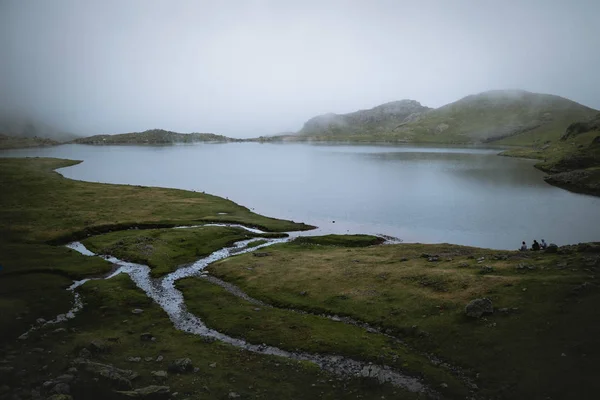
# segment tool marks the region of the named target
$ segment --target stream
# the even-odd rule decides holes
[[[145,265],[124,261],[110,255],[98,255],[90,251],[80,242],[69,243],[65,246],[86,256],[100,256],[118,268],[103,279],[109,279],[121,273],[129,275],[136,285],[166,312],[176,329],[196,335],[217,340],[254,353],[277,356],[295,360],[312,362],[324,370],[342,377],[366,377],[375,379],[381,383],[387,382],[412,392],[424,393],[434,398],[440,397],[438,393],[424,384],[420,379],[406,375],[387,366],[352,359],[339,355],[327,355],[304,352],[292,352],[264,344],[249,343],[243,339],[232,337],[206,326],[202,320],[187,310],[182,293],[175,286],[175,282],[180,279],[203,275],[202,271],[210,264],[234,255],[250,252],[279,243],[284,243],[298,236],[300,232],[290,232],[286,238],[266,238],[260,237],[239,241],[232,246],[219,249],[208,256],[180,268],[162,277],[154,279],[150,277],[150,268]],[[84,307],[80,295],[74,290],[90,279],[75,282],[67,289],[75,294],[73,306],[66,314],[61,314],[51,321],[44,322],[44,324],[54,324],[74,317]],[[177,227],[173,229],[182,229],[206,226],[217,226],[241,228],[254,233],[265,233],[259,230],[236,224],[207,224],[205,225]],[[268,242],[252,247],[246,247],[251,243],[258,240],[265,240]],[[30,330],[20,337],[26,339]]]

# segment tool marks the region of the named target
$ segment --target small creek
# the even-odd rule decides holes
[[[232,337],[206,326],[202,320],[187,310],[182,293],[175,286],[175,282],[180,279],[202,275],[202,271],[210,264],[236,254],[242,254],[279,243],[284,243],[298,236],[300,232],[291,232],[287,238],[255,238],[236,242],[233,246],[222,248],[203,258],[189,265],[184,266],[160,278],[151,279],[149,266],[124,261],[110,255],[98,255],[90,251],[80,242],[72,242],[66,246],[86,256],[100,256],[118,268],[103,279],[109,279],[121,273],[129,275],[136,285],[142,290],[166,312],[176,329],[207,338],[211,338],[254,353],[278,356],[300,361],[306,361],[314,363],[324,370],[342,377],[366,377],[375,379],[381,383],[387,382],[412,392],[424,393],[436,399],[440,395],[424,384],[420,379],[406,375],[387,366],[352,359],[339,355],[327,355],[304,352],[292,352],[264,344],[253,344],[239,338]],[[60,315],[55,319],[44,324],[61,322],[73,317],[83,306],[80,295],[74,290],[85,283],[87,280],[77,281],[67,289],[73,291],[75,298],[73,307],[68,313]],[[241,228],[256,233],[263,233],[262,231],[236,224],[207,224],[196,226],[182,226],[174,229],[193,228],[203,226],[221,226]],[[252,247],[247,246],[256,240],[265,240],[268,242]],[[24,340],[31,330],[21,336]]]

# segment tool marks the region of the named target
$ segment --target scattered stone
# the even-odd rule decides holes
[[[469,263],[467,262],[460,262],[462,263],[458,264],[458,267],[463,268],[469,267]]]
[[[270,256],[270,253],[266,252],[255,252],[254,251],[253,256],[258,257],[263,257]]]
[[[182,359],[177,359],[175,360],[169,365],[168,370],[172,372],[181,373],[189,372],[193,370],[194,369],[192,361],[188,358],[180,358]]]
[[[439,387],[444,388],[448,388],[448,384],[444,383],[443,383],[439,385],[441,386]]]
[[[43,353],[45,349],[37,347],[36,348],[32,348],[31,351],[33,353]]]
[[[154,377],[163,380],[167,379],[168,376],[167,371],[161,370],[157,371],[152,371],[151,374]]]
[[[438,262],[439,260],[439,256],[432,256],[428,258],[428,262]]]
[[[165,358],[161,355],[157,356],[157,357],[155,361],[158,362],[160,362]]]
[[[508,255],[496,254],[491,257],[495,260],[508,260]]]
[[[130,362],[139,362],[141,361],[141,357],[128,357],[127,361],[128,360]]]
[[[143,359],[147,362],[149,362],[153,360],[153,357],[146,357]]]
[[[481,256],[483,257],[477,258],[478,263],[479,262],[481,262],[485,260],[485,257]]]
[[[210,364],[209,363],[209,367],[214,368],[218,365],[216,364],[218,363],[214,362]]]
[[[84,371],[92,375],[96,378],[105,382],[116,389],[131,389],[132,387],[131,380],[136,379],[139,375],[133,371],[120,369],[108,364],[104,364],[82,359],[77,359],[73,362]]]
[[[478,298],[480,299],[475,299],[468,303],[465,308],[465,312],[467,316],[471,317],[478,318],[485,314],[493,313],[493,305],[491,300],[487,298]]]
[[[153,335],[151,333],[147,332],[140,334],[140,340],[145,341],[151,341],[153,337]]]
[[[422,258],[429,258],[433,256],[427,253],[423,253],[419,256]]]
[[[36,323],[40,325],[47,323],[45,322],[47,321],[43,318],[38,318],[37,320],[36,318]]]
[[[490,273],[494,272],[494,268],[493,267],[488,265],[485,265],[481,267],[481,273],[484,274]]]
[[[259,307],[255,308],[254,307],[254,311],[261,311],[261,308],[257,308]]]
[[[146,387],[128,391],[119,391],[118,393],[128,397],[144,399],[150,399],[168,398],[170,394],[170,387],[164,386],[151,385]]]
[[[306,291],[302,291],[298,294],[300,294],[300,296],[307,296],[308,292]]]
[[[66,333],[66,329],[64,328],[59,328],[52,331],[53,334]]]
[[[137,309],[133,309],[131,312],[134,314],[140,314],[144,312],[144,310],[143,309],[135,308]]]
[[[231,392],[228,394],[228,398],[231,399],[239,398],[241,396],[237,393],[235,392]]]
[[[78,372],[77,368],[73,367],[71,367],[66,371],[70,374],[76,374]]]
[[[398,261],[403,262],[405,262],[409,260],[408,258],[404,257],[403,257]]]
[[[561,353],[562,358],[563,357],[566,357],[566,354],[565,353]]]
[[[522,290],[523,292],[527,291],[527,288],[523,288]]]

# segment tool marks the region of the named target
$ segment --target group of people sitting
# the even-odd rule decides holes
[[[546,249],[548,246],[544,239],[542,239],[540,244],[537,240],[534,240],[532,245],[531,248],[532,251],[537,251]],[[520,246],[520,251],[526,251],[529,249],[528,248],[525,241],[523,241],[521,247]]]

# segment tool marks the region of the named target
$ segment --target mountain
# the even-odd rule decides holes
[[[300,136],[332,139],[353,137],[358,139],[363,137],[384,135],[395,129],[399,125],[418,118],[421,114],[430,110],[430,108],[422,106],[419,102],[412,100],[403,100],[383,104],[367,110],[362,110],[346,114],[335,114],[331,113],[318,116],[307,121],[298,133]]]
[[[142,132],[138,132],[110,135],[98,135],[76,139],[71,142],[79,144],[104,145],[135,144],[167,144],[184,143],[207,142],[228,142],[237,141],[236,139],[232,139],[225,136],[209,133],[189,133],[189,134],[173,132],[160,129],[155,129]]]
[[[570,100],[555,95],[541,94],[518,90],[496,90],[468,96],[436,109],[430,109],[413,100],[406,100],[384,104],[375,108],[342,115],[328,114],[316,117],[306,122],[298,134],[299,139],[408,142],[455,143],[494,143],[510,145],[529,145],[559,138],[572,122],[589,119],[598,111]]]

